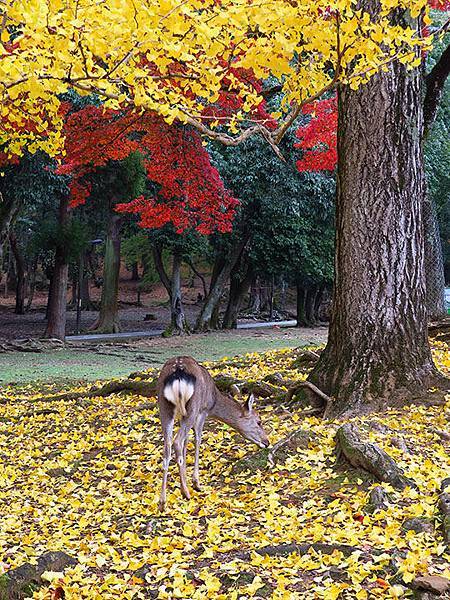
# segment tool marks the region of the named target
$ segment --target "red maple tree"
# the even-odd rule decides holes
[[[132,152],[139,151],[143,156],[148,179],[157,185],[158,191],[154,197],[140,197],[130,202],[117,204],[116,211],[140,214],[140,225],[145,228],[158,228],[171,222],[179,233],[194,227],[199,233],[208,234],[215,230],[222,232],[230,231],[238,202],[225,188],[218,172],[213,165],[198,133],[183,126],[175,124],[169,125],[160,117],[151,113],[137,114],[131,111],[118,111],[90,105],[80,110],[67,114],[65,130],[66,142],[66,157],[58,172],[71,175],[71,205],[75,207],[86,202],[90,194],[89,175],[109,162],[123,160]]]
[[[297,161],[297,167],[299,171],[311,171],[334,170],[337,162],[337,100],[335,95],[332,98],[321,100],[305,106],[303,110],[303,114],[311,116],[309,122],[298,129],[295,135],[301,140],[294,146],[300,148],[304,151],[301,159]]]

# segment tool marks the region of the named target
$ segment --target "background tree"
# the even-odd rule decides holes
[[[229,299],[223,322],[225,328],[236,327],[238,314],[244,297],[253,281],[259,278],[267,283],[282,277],[305,290],[309,288],[314,296],[323,285],[330,284],[332,279],[334,182],[331,176],[321,174],[299,173],[295,166],[302,153],[294,148],[294,134],[292,130],[281,143],[280,148],[285,160],[281,161],[264,141],[255,139],[249,140],[237,149],[230,149],[215,146],[212,155],[227,186],[236,193],[241,201],[233,233],[227,243],[218,246],[218,257],[224,262],[231,260],[238,241],[247,232],[248,240],[244,249],[231,266]],[[315,319],[316,311],[308,312],[311,325]],[[306,324],[305,318],[299,318],[302,325]],[[309,301],[305,297],[304,304]]]

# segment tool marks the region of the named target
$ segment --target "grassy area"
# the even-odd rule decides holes
[[[212,360],[249,352],[258,352],[280,348],[322,343],[326,338],[326,328],[310,329],[272,329],[244,330],[232,332],[214,332],[207,334],[166,339],[158,338],[131,341],[127,343],[77,346],[68,346],[62,350],[37,353],[25,353],[21,352],[0,354],[0,384],[17,383],[22,384],[45,381],[62,382],[82,380],[87,381],[123,376],[133,371],[163,364],[169,357],[179,354],[191,355],[200,360]]]

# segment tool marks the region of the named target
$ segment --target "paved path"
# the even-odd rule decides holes
[[[152,330],[129,332],[125,332],[113,334],[96,334],[78,335],[66,336],[66,342],[85,342],[114,341],[162,336],[161,335],[164,330],[160,329],[150,329]],[[251,329],[271,327],[292,327],[296,325],[296,320],[285,320],[287,321],[265,322],[256,322],[238,323],[237,328],[240,329]]]

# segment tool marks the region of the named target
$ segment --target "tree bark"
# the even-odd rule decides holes
[[[218,274],[198,317],[195,327],[195,332],[205,331],[211,328],[211,321],[213,313],[219,302],[225,287],[226,283],[230,276],[231,271],[238,260],[249,239],[248,234],[243,234],[239,242],[235,244],[230,255],[222,268]]]
[[[172,272],[171,279],[166,272],[162,258],[162,248],[159,246],[153,246],[153,257],[156,269],[161,280],[169,296],[171,311],[171,321],[170,325],[166,330],[163,335],[168,336],[174,334],[179,334],[187,333],[189,329],[185,316],[184,309],[182,302],[181,283],[181,269],[182,259],[180,254],[175,251],[173,255]]]
[[[65,336],[67,309],[67,296],[68,274],[67,250],[59,239],[55,253],[54,266],[51,280],[47,310],[48,319],[45,333],[45,337],[50,338],[55,338],[64,341]],[[61,231],[66,226],[70,218],[69,205],[69,197],[65,195],[61,197],[58,212],[58,221]]]
[[[131,275],[130,280],[133,281],[140,281],[138,264],[137,262],[134,262],[131,267]]]
[[[223,329],[236,329],[239,313],[244,297],[248,293],[253,277],[252,269],[247,265],[245,272],[241,278],[238,273],[232,273],[230,279],[230,289],[228,303],[223,319],[222,325]]]
[[[119,280],[120,266],[121,228],[121,218],[118,214],[111,212],[108,226],[108,230],[105,245],[105,252],[103,274],[103,280],[100,311],[98,320],[94,326],[93,330],[100,333],[115,333],[120,332],[120,325],[118,309]]]
[[[428,319],[433,320],[441,318],[446,314],[444,297],[445,277],[443,255],[435,202],[430,196],[425,184],[423,202],[425,242],[425,263]],[[430,72],[425,78],[424,118],[423,137],[426,140],[435,121],[446,80],[450,72],[450,46],[448,46]]]
[[[25,293],[26,279],[25,272],[26,274],[24,258],[19,247],[15,233],[11,230],[9,237],[11,250],[14,256],[16,273],[16,290],[15,313],[21,315],[25,313]]]
[[[387,72],[378,74],[355,92],[344,86],[339,90],[338,163],[336,221],[335,277],[332,316],[328,343],[309,379],[334,400],[327,411],[328,415],[358,414],[386,406],[410,402],[426,392],[428,386],[438,375],[433,364],[427,338],[427,320],[424,261],[423,218],[422,206],[424,177],[421,143],[422,134],[421,79],[417,70],[407,71],[403,65],[396,62],[390,65]]]
[[[179,335],[187,332],[188,328],[182,303],[181,282],[181,270],[182,258],[180,254],[174,251],[173,258],[173,262],[171,288],[170,298],[171,306],[171,322],[170,333]]]
[[[31,270],[29,288],[29,293],[26,306],[25,308],[25,312],[31,311],[30,310],[33,302],[36,284],[36,280],[37,264],[38,262],[36,257],[32,262]]]
[[[437,320],[444,317],[446,313],[445,306],[445,278],[443,254],[436,207],[435,203],[428,193],[427,187],[425,184],[423,203],[423,207],[425,255],[426,295],[427,312],[429,320]]]

